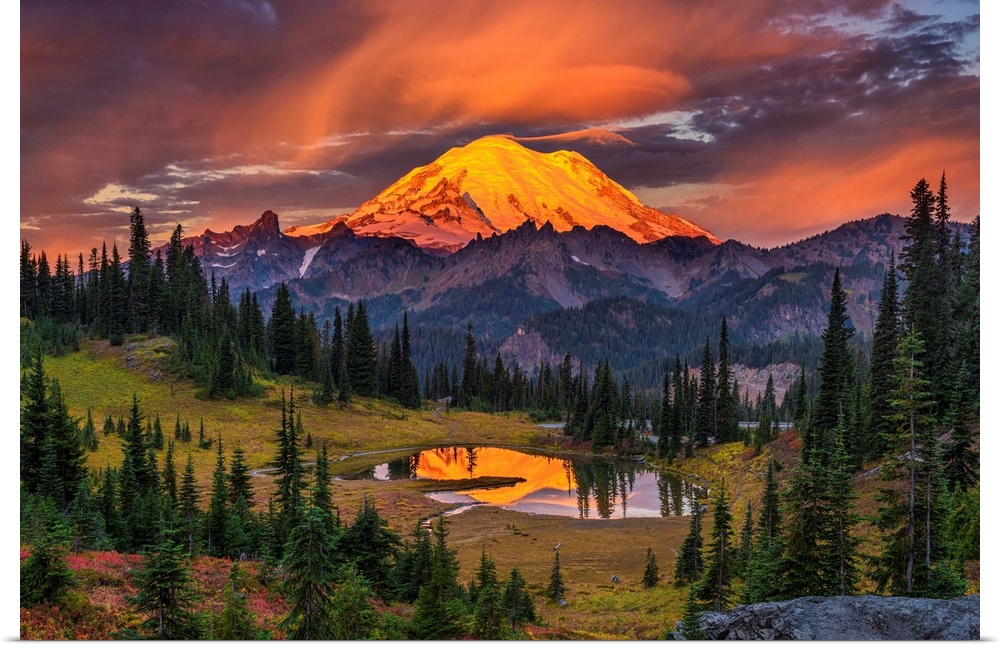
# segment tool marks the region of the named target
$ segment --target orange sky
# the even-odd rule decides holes
[[[155,242],[162,242],[178,221],[191,233],[249,223],[269,208],[281,215],[283,226],[319,221],[354,208],[412,168],[486,133],[510,133],[526,137],[594,128],[614,130],[628,141],[561,140],[557,145],[577,149],[648,204],[691,219],[718,235],[764,246],[787,242],[848,221],[884,212],[907,213],[909,190],[921,176],[935,183],[946,168],[954,218],[967,221],[979,212],[979,17],[976,3],[915,1],[903,7],[884,0],[810,1],[748,0],[739,3],[651,2],[420,2],[287,3],[256,0],[210,4],[164,3],[136,8],[115,2],[76,3],[64,0],[21,7],[21,233],[38,249],[75,254],[114,239],[125,249],[130,206],[141,205]],[[544,151],[555,143],[527,143]]]

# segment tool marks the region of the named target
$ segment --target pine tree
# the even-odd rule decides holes
[[[751,603],[775,600],[781,597],[781,579],[783,547],[780,502],[776,473],[779,465],[772,459],[768,464],[765,488],[761,503],[761,510],[757,524],[757,533],[751,548],[748,560],[744,598],[744,603]]]
[[[297,319],[291,303],[290,294],[287,286],[283,281],[278,289],[272,309],[269,325],[272,354],[274,358],[274,370],[279,374],[286,375],[292,373],[296,367],[296,353],[295,334]]]
[[[695,425],[695,444],[699,447],[705,447],[710,439],[716,437],[716,394],[715,365],[709,341],[706,337],[703,356],[700,379],[698,387],[696,420]]]
[[[479,640],[497,640],[505,638],[508,634],[502,604],[502,593],[494,564],[491,558],[482,550],[480,566],[476,574],[477,582],[474,609],[473,633]]]
[[[979,479],[979,453],[973,449],[974,436],[971,423],[973,418],[972,390],[969,385],[969,370],[963,360],[955,374],[954,383],[946,424],[951,431],[951,440],[944,449],[943,460],[946,480],[950,489],[967,489],[975,485]]]
[[[518,568],[514,567],[511,572],[503,591],[501,604],[509,624],[514,630],[526,623],[536,621],[536,611],[532,600],[526,589],[526,584]]]
[[[228,515],[227,503],[229,498],[221,434],[218,441],[216,467],[213,473],[209,507],[205,520],[206,546],[210,554],[219,557],[228,555],[227,529]]]
[[[477,351],[475,338],[473,334],[473,327],[471,321],[467,326],[465,341],[465,352],[464,357],[459,406],[467,408],[471,407],[474,398],[478,392],[477,375],[477,359],[478,355]]]
[[[334,620],[335,611],[333,601],[336,564],[332,541],[326,529],[326,522],[321,511],[309,505],[303,510],[298,524],[292,531],[285,553],[283,564],[287,573],[285,584],[286,598],[292,606],[288,616],[278,625],[288,629],[287,637],[292,640],[332,640],[337,638]]]
[[[366,494],[355,520],[338,541],[338,549],[344,558],[355,563],[356,567],[378,594],[383,595],[389,591],[391,583],[390,578],[391,564],[401,540],[397,534],[390,530],[386,521],[379,513],[373,502]]]
[[[554,563],[550,575],[550,581],[546,593],[547,597],[553,601],[557,602],[565,596],[565,585],[561,574],[558,549],[555,553]]]
[[[136,575],[137,595],[129,600],[138,613],[147,617],[141,625],[152,638],[159,640],[181,639],[179,640],[196,639],[200,637],[200,627],[196,617],[191,610],[193,599],[190,574],[183,560],[181,546],[167,538],[152,554],[147,556],[143,568]]]
[[[732,535],[732,517],[725,491],[725,483],[723,482],[714,503],[713,527],[708,552],[705,561],[705,571],[698,587],[698,598],[707,602],[717,611],[722,611],[730,605],[733,597],[733,581],[735,577],[734,546]]]
[[[434,536],[431,558],[431,576],[429,582],[420,589],[411,622],[414,634],[418,639],[435,640],[449,639],[462,635],[465,631],[465,608],[459,596],[460,585],[457,580],[459,568],[454,550],[447,548],[446,542],[447,532],[444,526],[443,516],[439,516],[433,532]]]
[[[366,307],[364,301],[359,301],[356,310],[349,319],[345,352],[344,368],[345,372],[344,379],[349,388],[351,393],[366,397],[373,397],[377,395],[378,385],[377,356],[368,321]]]
[[[739,428],[738,401],[732,397],[732,388],[734,380],[729,362],[729,343],[726,318],[723,317],[720,327],[720,334],[718,347],[719,357],[719,365],[716,382],[717,418],[717,436],[720,442],[729,442],[739,439]]]
[[[186,540],[188,554],[194,554],[199,514],[198,505],[200,497],[200,492],[196,482],[193,458],[189,451],[179,491],[180,519]]]
[[[690,529],[688,534],[682,542],[675,564],[674,584],[679,585],[696,582],[702,578],[704,567],[701,552],[703,544],[702,529],[702,506],[696,501],[692,501]]]
[[[701,627],[701,622],[702,612],[697,600],[696,591],[697,587],[692,586],[689,591],[688,597],[681,626],[681,634],[687,640],[706,640],[708,637]]]
[[[150,316],[150,306],[153,302],[150,298],[150,289],[152,269],[150,262],[150,245],[141,210],[137,205],[130,214],[129,271],[127,289],[128,299],[129,329],[136,332],[144,332],[148,329]]]
[[[834,525],[830,543],[831,561],[835,566],[835,575],[833,589],[837,595],[851,595],[855,593],[859,576],[856,565],[859,555],[858,549],[860,541],[854,532],[854,528],[861,518],[853,509],[853,503],[857,496],[852,490],[853,463],[844,445],[844,433],[843,415],[835,434],[829,475],[830,499]]]
[[[51,605],[59,605],[76,579],[66,563],[67,549],[53,533],[48,533],[32,547],[31,553],[20,565],[20,606],[25,609],[44,603]]]
[[[828,447],[846,398],[849,372],[849,357],[848,342],[853,334],[853,328],[847,325],[846,296],[841,286],[841,277],[839,267],[835,271],[831,291],[831,301],[827,327],[823,334],[824,349],[819,365],[820,383],[817,399],[817,406],[811,421],[811,433],[804,440],[804,454],[809,452],[816,446]]]
[[[871,560],[872,574],[878,592],[915,597],[952,597],[964,591],[964,581],[949,569],[945,531],[947,516],[943,506],[946,492],[932,411],[934,405],[921,360],[923,339],[912,329],[902,337],[895,362],[893,400],[895,433],[885,440],[888,450],[879,474],[887,483],[876,496],[879,506],[875,524],[882,535],[882,551]]]
[[[331,599],[333,634],[335,640],[348,640],[355,641],[376,638],[378,617],[371,603],[372,591],[367,581],[354,565],[349,563],[341,570],[336,588]]]
[[[935,414],[942,414],[947,410],[948,388],[947,371],[950,360],[950,343],[948,338],[951,326],[950,293],[946,288],[945,274],[948,270],[948,263],[940,263],[937,257],[939,238],[933,222],[935,198],[927,182],[921,178],[910,193],[913,207],[907,219],[900,268],[907,282],[903,297],[903,320],[907,329],[912,328],[923,342],[924,347],[919,357],[928,380]]]
[[[893,363],[902,332],[899,314],[898,293],[896,274],[895,259],[892,255],[883,284],[878,316],[874,327],[870,372],[871,432],[865,443],[865,457],[870,458],[882,456],[887,449],[882,440],[892,434],[893,424],[890,418],[892,414],[891,394],[892,388]]]
[[[223,591],[224,607],[214,627],[214,638],[218,640],[252,640],[256,637],[255,618],[249,607],[248,600],[245,590],[245,576],[238,561],[234,561],[231,566],[229,575]]]
[[[652,588],[658,584],[660,578],[655,556],[653,553],[651,548],[647,548],[646,563],[642,580],[645,587]]]

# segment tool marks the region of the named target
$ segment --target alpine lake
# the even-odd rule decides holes
[[[377,455],[370,455],[373,464],[338,475],[339,480],[392,481],[410,479],[449,482],[495,477],[501,479],[500,484],[466,489],[426,492],[428,497],[455,506],[448,514],[455,514],[477,506],[493,506],[522,513],[551,515],[592,520],[682,516],[690,514],[694,502],[707,496],[705,488],[642,462],[591,455],[559,454],[520,448],[452,446],[420,450],[379,464]]]

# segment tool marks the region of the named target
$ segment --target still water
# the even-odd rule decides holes
[[[705,498],[705,489],[638,462],[610,460],[594,456],[556,456],[520,450],[490,447],[449,447],[422,451],[341,477],[348,479],[371,479],[375,480],[414,479],[449,480],[493,476],[516,476],[526,480],[509,486],[427,494],[432,498],[449,503],[488,504],[522,512],[559,515],[584,519],[604,519],[688,515],[695,500]]]

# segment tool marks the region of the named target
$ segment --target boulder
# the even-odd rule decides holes
[[[749,640],[978,640],[980,636],[980,598],[976,595],[944,600],[867,595],[861,596],[809,597],[777,602],[760,603],[741,606],[722,612],[706,612],[701,617],[701,626],[710,639]],[[679,628],[670,637],[681,639]]]

